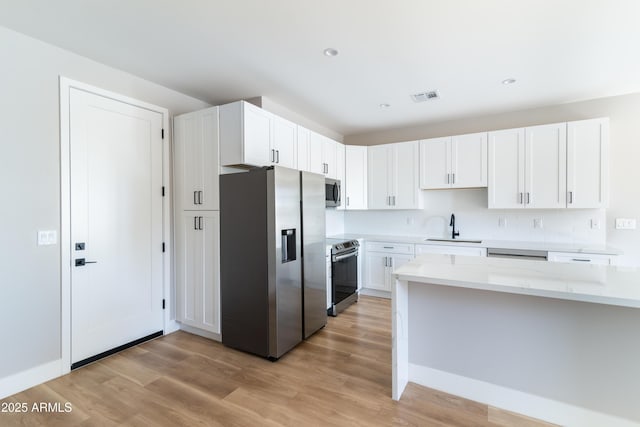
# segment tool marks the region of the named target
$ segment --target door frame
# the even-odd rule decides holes
[[[59,76],[60,120],[60,268],[61,280],[61,348],[62,374],[69,373],[71,368],[71,279],[72,264],[71,243],[70,173],[70,89],[80,90],[161,114],[164,133],[162,152],[162,184],[165,189],[163,200],[162,225],[163,241],[165,245],[165,251],[163,255],[163,270],[162,279],[163,297],[167,307],[164,311],[163,322],[163,330],[165,334],[179,329],[179,325],[172,318],[173,294],[171,290],[172,264],[171,202],[172,198],[171,189],[171,150],[169,122],[169,113],[168,109],[151,104],[64,77]]]

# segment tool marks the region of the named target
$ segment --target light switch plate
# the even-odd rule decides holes
[[[40,246],[51,245],[55,245],[57,242],[57,231],[55,230],[46,230],[44,231],[38,231],[38,245]]]
[[[615,228],[618,229],[636,229],[636,219],[624,218],[616,218],[615,223]]]
[[[498,220],[498,227],[502,228],[506,228],[507,223],[506,218],[502,217],[499,217]]]
[[[591,219],[590,221],[590,225],[591,229],[599,229],[601,228],[600,221],[601,220],[595,219]]]
[[[534,228],[543,228],[543,222],[542,218],[534,218],[533,222],[534,224]]]

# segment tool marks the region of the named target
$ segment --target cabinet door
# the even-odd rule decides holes
[[[176,319],[182,323],[215,333],[220,333],[219,265],[219,211],[183,211],[179,223],[176,244]]]
[[[417,141],[391,144],[392,150],[391,188],[392,204],[392,208],[397,209],[416,209],[420,207],[422,194],[420,193],[419,180],[419,145]]]
[[[178,116],[174,120],[174,169],[177,209],[204,210],[219,210],[219,196],[218,123],[218,106],[203,110]]]
[[[390,254],[371,252],[367,252],[366,257],[366,276],[367,278],[364,287],[372,289],[388,291],[390,290],[389,283],[389,272],[388,266],[390,263]]]
[[[274,150],[272,157],[272,163],[277,165],[295,169],[297,169],[297,125],[279,117],[274,116],[273,121],[273,136],[271,149]]]
[[[248,103],[244,102],[243,128],[244,144],[244,165],[263,166],[270,165],[272,160],[271,143],[271,129],[273,117],[270,113]]]
[[[345,148],[345,180],[342,187],[345,188],[345,198],[343,201],[346,209],[367,209],[367,146],[353,146],[347,145]]]
[[[326,166],[326,176],[333,179],[338,179],[337,153],[339,144],[343,145],[324,136],[323,141],[323,153],[322,157],[324,162]]]
[[[499,131],[489,132],[488,137],[488,204],[488,208],[512,209],[524,207],[524,129],[510,129]]]
[[[323,151],[324,137],[310,130],[309,143],[309,171],[314,173],[325,174],[326,176],[326,170],[325,165],[323,159]]]
[[[337,210],[346,210],[346,204],[345,167],[346,160],[345,157],[346,153],[344,144],[336,143],[336,175],[337,179],[341,182],[340,189],[340,196],[341,204],[337,208]]]
[[[388,181],[388,172],[390,164],[390,150],[388,145],[381,145],[368,147],[367,160],[368,202],[369,209],[390,209]]]
[[[567,152],[567,208],[606,208],[608,204],[608,183],[609,119],[604,118],[571,122],[568,123]]]
[[[451,156],[451,137],[443,137],[424,140],[420,141],[419,145],[420,165],[420,188],[425,189],[436,189],[449,188],[451,180],[450,160]]]
[[[297,126],[297,165],[298,169],[304,171],[311,172],[310,168],[309,159],[309,145],[310,131],[302,126]]]
[[[525,208],[566,208],[566,178],[567,172],[566,158],[567,146],[566,135],[567,123],[554,124],[525,128],[525,157],[526,161],[525,168]]]
[[[460,188],[487,187],[487,132],[481,133],[454,136],[451,140],[451,188]]]
[[[548,252],[548,261],[553,262],[557,262],[581,264],[610,265],[616,265],[616,255],[598,254],[570,253],[556,252]]]

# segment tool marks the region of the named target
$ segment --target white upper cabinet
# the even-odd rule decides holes
[[[489,132],[489,179],[488,204],[489,208],[541,208],[550,209],[567,207],[567,122],[526,128]]]
[[[368,147],[367,169],[368,199],[368,209],[421,209],[422,201],[419,185],[419,146],[417,141],[413,141]]]
[[[487,133],[477,133],[472,134],[430,139],[420,141],[420,188],[425,189],[464,188],[487,187]]]
[[[341,201],[340,206],[337,207],[337,210],[346,210],[346,192],[345,184],[346,162],[345,156],[346,156],[345,148],[344,144],[336,143],[336,178],[341,182],[340,189],[340,199]]]
[[[367,209],[367,146],[355,146],[347,145],[345,148],[345,179],[341,186],[345,192],[345,197],[342,202],[346,209],[350,210],[361,209]]]
[[[566,152],[567,142],[566,137],[567,123],[559,123],[525,128],[525,186],[524,205],[528,208],[566,208],[566,179],[567,173]]]
[[[420,187],[423,189],[435,189],[450,188],[451,162],[451,137],[443,137],[424,140],[420,141],[419,145],[420,163]]]
[[[297,125],[245,101],[239,101],[220,106],[220,160],[222,166],[238,166],[242,167],[255,166],[279,165],[291,168],[297,168]]]
[[[451,148],[451,187],[456,188],[487,187],[487,132],[480,133],[461,135],[452,137]]]
[[[218,106],[174,117],[174,159],[175,189],[176,193],[175,198],[178,210],[219,210],[218,180],[219,176],[218,147]]]
[[[271,163],[277,165],[295,169],[297,168],[297,140],[298,130],[296,124],[277,116],[273,116],[272,126],[273,132],[271,143]]]
[[[608,185],[609,121],[608,117],[596,119],[568,122],[567,137],[567,208],[606,208],[608,204]]]
[[[298,125],[297,128],[297,161],[298,169],[304,171],[311,172],[309,159],[310,157],[310,131],[302,126]]]
[[[343,145],[338,142],[310,130],[309,143],[309,171],[312,172],[322,174],[329,178],[338,179],[338,147]]]
[[[489,158],[488,185],[488,208],[496,208],[511,209],[524,207],[524,145],[524,129],[510,129],[498,131],[489,132],[489,144],[488,148]]]

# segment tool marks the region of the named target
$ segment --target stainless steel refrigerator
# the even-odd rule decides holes
[[[244,173],[221,175],[220,180],[220,250],[222,341],[227,346],[276,360],[326,323],[326,276],[324,252],[325,224],[324,176],[275,166],[251,170]]]

